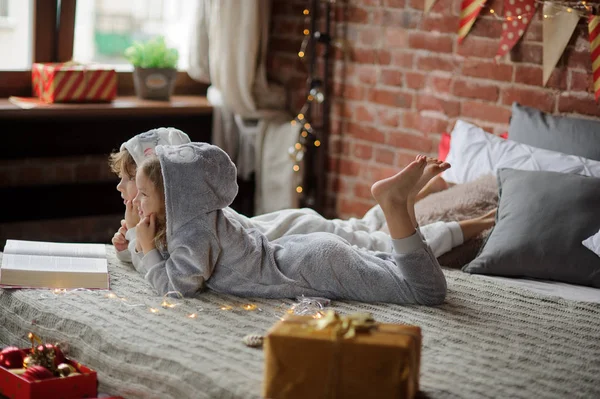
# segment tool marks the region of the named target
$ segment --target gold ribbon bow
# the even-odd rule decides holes
[[[348,315],[340,315],[332,310],[328,310],[322,318],[310,321],[316,330],[322,330],[330,327],[337,337],[342,337],[346,339],[354,337],[358,331],[367,331],[374,327],[376,324],[374,319],[370,313],[356,313]]]

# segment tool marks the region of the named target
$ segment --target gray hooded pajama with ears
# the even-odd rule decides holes
[[[288,298],[304,295],[369,302],[412,303],[435,305],[443,302],[446,292],[446,280],[435,257],[418,233],[404,239],[392,241],[395,253],[371,252],[354,247],[345,239],[330,233],[315,233],[286,236],[270,242],[264,234],[253,228],[246,228],[223,212],[237,195],[236,169],[226,153],[217,147],[206,143],[190,143],[177,146],[157,146],[156,151],[161,164],[165,188],[165,202],[167,222],[167,254],[164,258],[157,249],[145,254],[138,269],[161,296],[170,291],[177,291],[186,296],[193,296],[205,285],[216,291],[241,296],[276,298]]]

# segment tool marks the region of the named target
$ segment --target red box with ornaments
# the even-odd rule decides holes
[[[0,354],[0,397],[4,396],[10,399],[72,399],[97,398],[97,372],[77,362],[62,355],[58,369],[62,370],[59,377],[48,369],[40,365],[30,365],[25,369],[26,360],[22,361],[34,351],[30,348],[22,349],[14,347],[6,347]],[[45,346],[52,347],[50,344]]]

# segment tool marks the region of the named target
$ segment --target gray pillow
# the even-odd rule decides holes
[[[600,161],[600,121],[596,120],[551,115],[534,108],[524,106],[514,102],[512,106],[512,113],[508,133],[508,139],[535,147],[583,157]]]
[[[496,224],[476,258],[461,270],[471,273],[518,277],[526,277],[557,281],[600,288],[600,258],[583,246],[582,241],[596,232],[600,226],[600,178],[587,177],[578,175],[543,171],[525,171],[501,168],[498,172],[499,202]]]

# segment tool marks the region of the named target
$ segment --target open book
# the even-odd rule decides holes
[[[8,239],[3,252],[0,270],[0,286],[19,288],[72,288],[109,289],[108,263],[104,244],[92,244],[62,243],[16,240]]]

